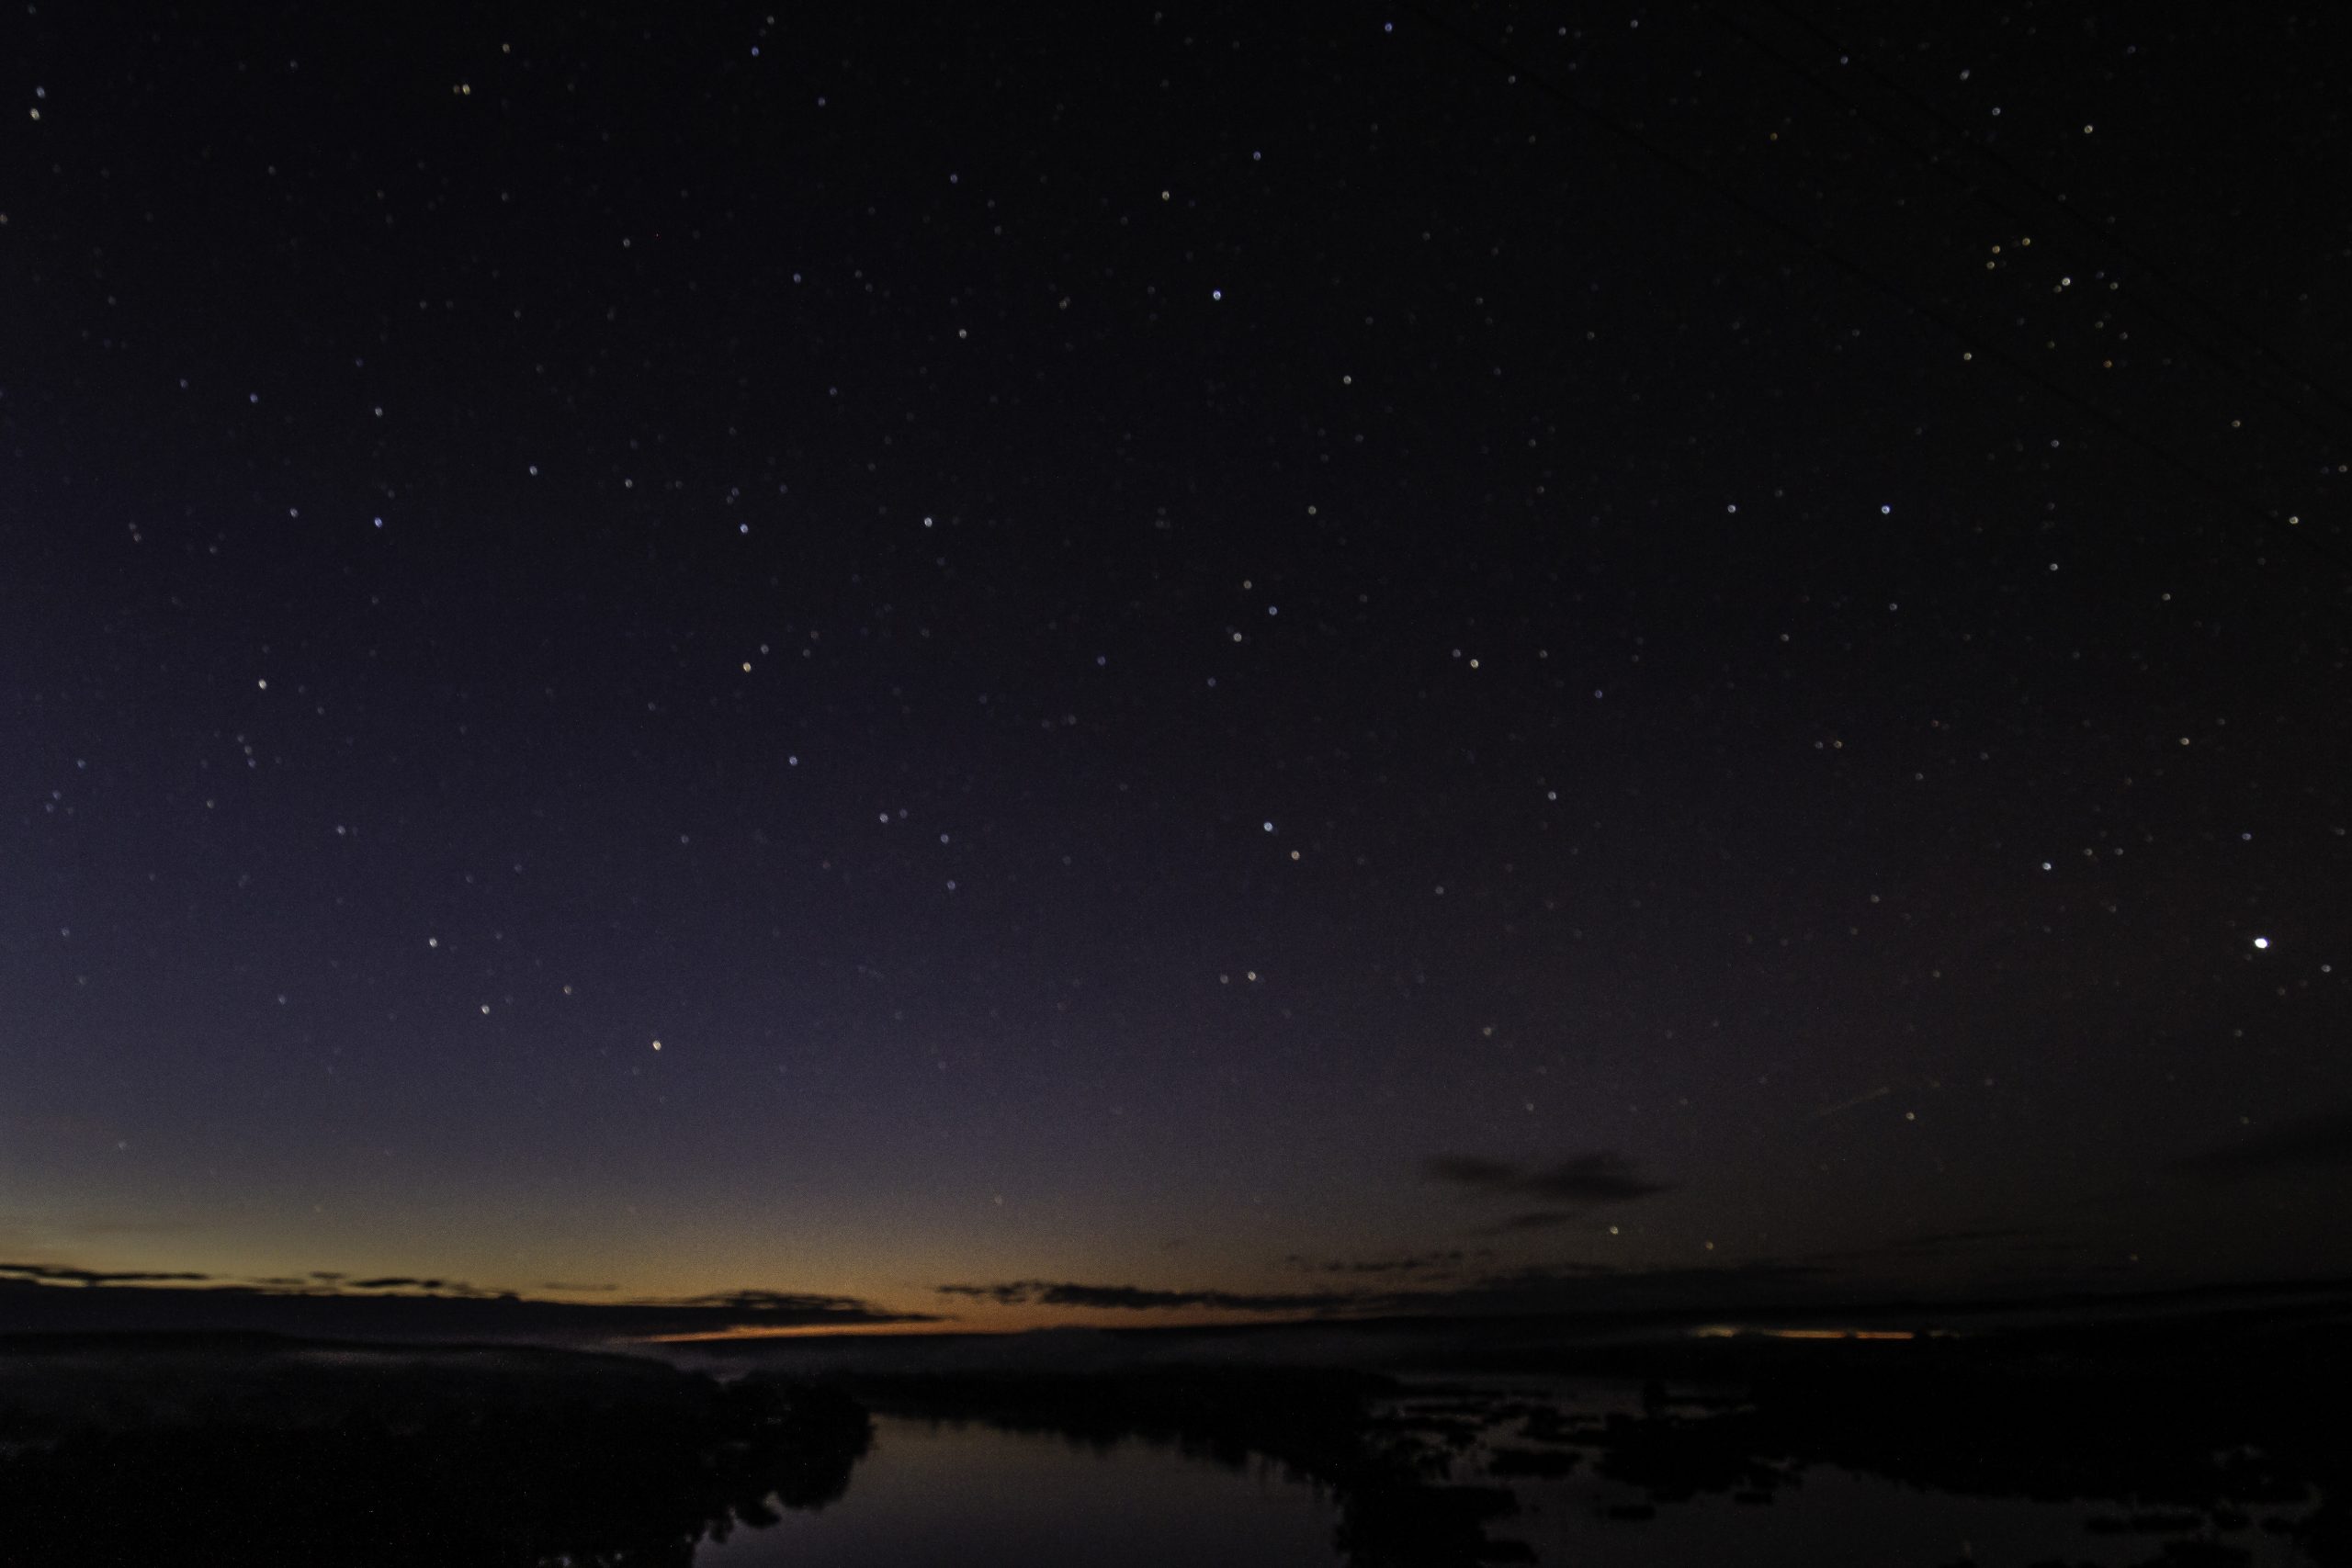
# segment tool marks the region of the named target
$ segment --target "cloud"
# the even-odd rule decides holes
[[[2012,1255],[2030,1251],[2078,1251],[2080,1243],[2048,1240],[2048,1227],[2035,1226],[1984,1226],[1924,1232],[1849,1247],[1822,1250],[1805,1254],[1809,1261],[1844,1265],[1883,1266],[1893,1263],[1909,1268],[1928,1259],[1989,1247]],[[1984,1267],[1984,1255],[1979,1251],[1972,1267]]]
[[[20,1280],[96,1286],[110,1284],[209,1280],[212,1275],[190,1272],[102,1271],[66,1267],[0,1262],[0,1277],[14,1277]]]
[[[140,1280],[179,1280],[256,1288],[267,1292],[288,1292],[313,1297],[327,1297],[354,1292],[399,1292],[486,1299],[509,1293],[486,1289],[463,1281],[430,1277],[388,1276],[356,1279],[339,1272],[315,1271],[301,1276],[266,1276],[237,1278],[196,1274],[138,1276],[109,1276],[110,1280],[126,1282]]]
[[[1429,1293],[1419,1310],[1468,1314],[1498,1314],[1670,1310],[1739,1310],[1815,1296],[1835,1271],[1816,1263],[1764,1260],[1737,1265],[1621,1270],[1602,1265],[1559,1265],[1537,1267],[1492,1276],[1447,1292]]]
[[[2232,1181],[2280,1172],[2352,1166],[2352,1110],[2340,1110],[2324,1114],[2286,1122],[2239,1144],[2176,1159],[2163,1168],[2167,1174],[2211,1181]]]
[[[57,1230],[77,1235],[153,1235],[183,1233],[196,1228],[192,1221],[175,1217],[120,1217],[107,1218],[78,1217],[58,1224]]]
[[[1204,1307],[1220,1310],[1256,1312],[1322,1312],[1355,1305],[1362,1299],[1354,1293],[1328,1292],[1258,1293],[1210,1290],[1182,1291],[1155,1290],[1125,1285],[1102,1285],[1037,1280],[1025,1280],[989,1285],[949,1284],[937,1287],[939,1293],[990,1301],[1003,1305],[1035,1304],[1137,1311],[1153,1311]]]
[[[995,1302],[1005,1304],[1017,1304],[1029,1299],[1030,1283],[1016,1282],[992,1285],[948,1284],[936,1287],[937,1293]]]
[[[1817,1263],[1769,1260],[1740,1265],[1626,1270],[1601,1264],[1561,1264],[1492,1273],[1456,1283],[1317,1292],[1257,1293],[1214,1289],[1177,1290],[1037,1280],[938,1286],[938,1293],[1007,1305],[1041,1304],[1141,1313],[1201,1308],[1334,1318],[1400,1315],[1441,1316],[1642,1310],[1726,1310],[1812,1295],[1834,1271]]]
[[[1478,1156],[1436,1156],[1427,1162],[1427,1173],[1433,1179],[1482,1189],[1507,1190],[1522,1177],[1521,1168],[1512,1164]]]
[[[1883,1085],[1816,1111],[1814,1114],[1813,1120],[1821,1120],[1889,1096],[1893,1091],[1892,1086]]]
[[[0,1263],[0,1332],[268,1331],[300,1337],[578,1343],[761,1328],[853,1328],[942,1321],[937,1314],[893,1312],[853,1297],[751,1290],[691,1297],[582,1302],[529,1298],[453,1280],[387,1275],[356,1280],[333,1271],[232,1282],[198,1273],[108,1272],[64,1266]]]
[[[1988,1227],[1930,1232],[1898,1239],[1888,1244],[1883,1250],[1903,1252],[1935,1252],[1995,1242],[2015,1241],[2042,1234],[2038,1227]]]
[[[846,1296],[783,1292],[761,1290],[743,1290],[684,1298],[678,1304],[697,1307],[710,1307],[748,1314],[817,1318],[870,1311],[860,1299]]]
[[[1500,1235],[1552,1229],[1575,1222],[1583,1217],[1578,1211],[1543,1210],[1523,1212],[1510,1215],[1496,1223],[1481,1227],[1476,1234],[1490,1235]]]
[[[1483,1194],[1529,1197],[1561,1202],[1588,1204],[1630,1201],[1671,1190],[1672,1184],[1647,1180],[1639,1176],[1633,1162],[1620,1153],[1603,1150],[1575,1156],[1549,1167],[1532,1168],[1476,1156],[1436,1156],[1424,1167],[1428,1177]]]
[[[1367,1259],[1317,1259],[1297,1254],[1288,1255],[1283,1261],[1292,1267],[1323,1273],[1374,1276],[1391,1274],[1449,1272],[1476,1258],[1489,1256],[1492,1249],[1481,1248],[1472,1251],[1456,1248],[1400,1257]]]

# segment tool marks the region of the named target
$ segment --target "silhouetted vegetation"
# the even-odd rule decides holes
[[[872,1433],[865,1412],[841,1392],[772,1382],[729,1385],[647,1360],[540,1350],[420,1350],[158,1340],[133,1347],[17,1348],[0,1366],[0,1560],[12,1563],[453,1564],[521,1568],[557,1560],[605,1568],[684,1568],[700,1540],[776,1519],[776,1507],[819,1508],[841,1497]]]

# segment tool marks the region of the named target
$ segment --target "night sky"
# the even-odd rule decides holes
[[[491,1291],[582,1302],[821,1301],[826,1321],[933,1316],[967,1327],[1821,1292],[1989,1294],[2274,1280],[2352,1270],[2350,601],[2352,223],[2337,23],[2018,5],[1929,26],[1857,6],[783,9],[121,8],[40,0],[0,18],[0,1273],[21,1282],[174,1272],[244,1289]]]

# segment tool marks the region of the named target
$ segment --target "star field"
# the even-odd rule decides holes
[[[1866,8],[1083,13],[1038,19],[424,11],[362,20],[288,6],[138,21],[40,5],[0,21],[12,76],[0,262],[16,312],[0,378],[0,1250],[33,1269],[458,1280],[481,1291],[665,1302],[760,1290],[988,1325],[1577,1298],[1595,1277],[1704,1297],[1741,1269],[1841,1288],[1989,1292],[2268,1279],[2337,1269],[2347,1148],[2346,399],[2346,236],[2319,199],[2346,147],[2325,23],[2007,16],[1899,25]]]

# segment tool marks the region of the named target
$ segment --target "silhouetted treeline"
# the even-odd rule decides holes
[[[734,1385],[636,1359],[530,1350],[425,1350],[153,1341],[132,1347],[13,1350],[0,1363],[0,1561],[12,1564],[444,1564],[469,1568],[522,1568],[561,1558],[589,1568],[684,1568],[700,1540],[776,1519],[775,1507],[819,1508],[842,1496],[872,1434],[866,1413],[842,1392],[771,1382]]]

